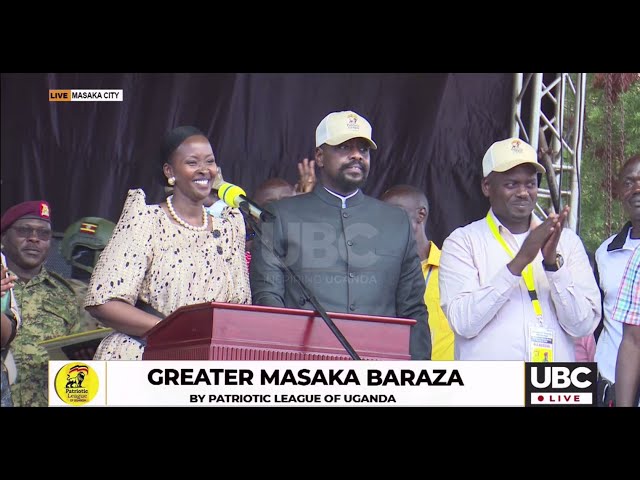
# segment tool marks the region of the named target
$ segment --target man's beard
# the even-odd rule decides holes
[[[368,174],[364,174],[360,180],[352,180],[343,175],[339,175],[336,181],[337,186],[344,191],[353,191],[364,186],[368,177]]]
[[[338,175],[336,179],[337,186],[339,186],[342,190],[347,191],[352,191],[362,187],[365,184],[368,177],[368,172],[363,165],[358,162],[353,162],[341,168]],[[354,166],[359,165],[363,167],[362,172],[362,178],[359,180],[352,180],[347,177],[344,173],[344,171]]]

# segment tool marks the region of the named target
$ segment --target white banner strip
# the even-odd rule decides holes
[[[75,90],[71,89],[71,101],[123,101],[123,89],[115,90]]]
[[[367,406],[524,406],[524,362],[492,361],[465,362],[385,361],[138,361],[84,362],[50,361],[49,393],[50,405],[165,406]]]

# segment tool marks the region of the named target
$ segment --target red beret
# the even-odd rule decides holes
[[[0,232],[3,234],[13,223],[22,218],[33,218],[43,220],[50,222],[50,208],[48,202],[41,200],[29,201],[18,204],[11,207],[5,212],[1,219]]]

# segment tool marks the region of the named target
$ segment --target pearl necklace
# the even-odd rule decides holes
[[[175,211],[172,202],[173,194],[167,198],[167,206],[170,213],[174,220],[180,225],[190,230],[197,231],[204,231],[208,229],[208,215],[206,210],[203,205],[203,225],[199,227],[194,226],[188,223],[179,217]]]

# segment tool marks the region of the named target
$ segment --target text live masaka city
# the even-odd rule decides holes
[[[123,90],[118,90],[96,89],[91,90],[83,89],[50,89],[48,93],[48,98],[49,102],[62,102],[85,101],[114,101],[119,102],[123,101]]]
[[[155,385],[297,385],[357,385],[380,386],[390,385],[399,386],[436,386],[465,385],[458,369],[446,369],[432,368],[416,370],[408,369],[381,370],[375,369],[368,369],[366,373],[348,369],[295,369],[261,369],[258,376],[251,369],[223,369],[219,368],[201,369],[186,368],[182,369],[169,368],[163,369],[155,368],[149,371],[147,378],[150,384]]]

